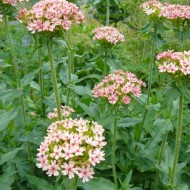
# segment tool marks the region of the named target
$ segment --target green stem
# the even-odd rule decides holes
[[[77,190],[78,182],[78,177],[76,175],[74,179],[75,181],[74,182],[74,186],[73,190]]]
[[[73,56],[72,45],[71,32],[70,29],[67,33],[67,37],[68,53],[68,76],[69,84],[71,84],[72,77],[71,76],[73,73],[74,75],[74,67]],[[67,96],[66,105],[69,105],[70,94],[71,90],[72,89],[68,88]]]
[[[38,51],[38,57],[39,61],[38,62],[40,70],[39,75],[39,80],[41,95],[41,102],[42,118],[45,118],[45,111],[46,113],[45,109],[46,110],[44,102],[43,104],[44,96],[44,81],[43,68],[42,70],[43,64],[41,58],[41,49],[39,46]]]
[[[115,110],[115,114],[114,125],[113,138],[112,153],[111,159],[112,161],[112,169],[113,173],[114,181],[115,190],[118,190],[117,174],[116,172],[115,161],[115,159],[116,146],[117,130],[117,118],[119,109],[119,105]]]
[[[160,151],[158,160],[157,165],[160,166],[161,164],[161,163],[163,156],[164,152],[167,139],[168,133],[168,132],[167,130],[163,138]],[[160,183],[159,178],[160,170],[158,169],[157,168],[156,173],[155,187],[156,189],[159,185],[159,181]]]
[[[23,119],[24,126],[26,126],[26,117],[25,112],[24,101],[22,88],[20,80],[20,75],[18,67],[17,58],[16,60],[16,55],[12,40],[9,28],[8,19],[7,14],[6,16],[6,12],[3,16],[5,24],[5,27],[9,43],[11,50],[12,59],[14,67],[15,73],[15,77],[17,88],[21,93],[20,97],[21,107],[21,111]]]
[[[176,138],[175,147],[174,158],[172,167],[170,176],[169,181],[170,188],[171,187],[175,186],[174,185],[176,170],[177,165],[178,161],[179,154],[180,148],[181,139],[182,133],[182,125],[183,109],[183,100],[184,98],[182,93],[179,98],[179,102],[178,119],[178,125],[176,131]]]
[[[52,41],[50,40],[47,45],[48,52],[49,62],[50,62],[51,72],[53,85],[55,96],[56,101],[56,105],[58,113],[58,119],[60,120],[62,119],[61,112],[61,106],[59,93],[57,84],[57,80],[55,68],[53,58],[52,45]]]
[[[105,47],[105,51],[104,62],[104,68],[103,72],[104,78],[106,76],[107,70],[107,55],[108,51],[107,53],[107,47]]]
[[[152,78],[153,72],[154,56],[154,45],[153,43],[152,52],[152,60],[150,61],[149,70],[149,74],[148,87],[147,100],[145,109],[143,117],[143,119],[142,123],[140,127],[140,130],[137,137],[137,141],[138,143],[141,137],[142,130],[144,126],[146,118],[148,111],[149,100],[150,98],[151,92]]]
[[[109,26],[109,22],[110,12],[110,0],[106,0],[106,26]]]
[[[14,66],[15,72],[16,84],[18,89],[21,93],[20,97],[21,109],[22,116],[24,125],[26,127],[26,131],[29,132],[30,130],[29,126],[26,123],[26,119],[25,110],[23,94],[20,78],[20,73],[18,67],[17,58],[16,60],[16,55],[12,40],[9,28],[9,24],[8,18],[5,12],[3,16],[4,17],[5,25],[5,27],[9,42],[10,45],[12,58]],[[32,160],[31,162],[32,155],[30,146],[30,142],[27,142],[27,147],[28,157],[30,173],[32,174],[33,172]]]

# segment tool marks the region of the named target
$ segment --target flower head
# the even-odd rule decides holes
[[[179,75],[189,75],[190,73],[190,51],[178,52],[174,52],[170,50],[163,52],[157,55],[158,65],[159,70],[160,72],[164,72],[171,73]]]
[[[157,16],[158,16],[162,8],[163,8],[163,4],[156,0],[149,0],[149,1],[142,3],[140,6],[146,14],[152,16],[152,15]]]
[[[105,26],[97,28],[93,31],[94,36],[93,38],[94,40],[98,40],[102,42],[104,42],[115,45],[116,44],[120,42],[124,42],[125,40],[124,35],[121,34],[116,28],[109,26]]]
[[[69,118],[64,120],[53,122],[49,127],[47,131],[47,135],[42,143],[38,149],[37,160],[37,167],[40,168],[46,172],[48,176],[56,176],[62,173],[62,175],[68,175],[69,179],[73,179],[76,174],[84,181],[82,182],[86,182],[93,177],[94,172],[92,167],[104,160],[105,153],[102,149],[106,144],[105,139],[103,135],[104,129],[102,126],[95,122],[82,119],[73,119]]]
[[[13,6],[16,6],[18,2],[19,3],[25,1],[29,1],[27,0],[3,0],[2,3],[5,4]]]
[[[68,106],[62,106],[61,109],[61,114],[63,118],[65,117],[69,117],[73,111],[74,112],[76,111],[72,110],[74,109]],[[51,112],[48,114],[48,118],[51,119],[56,119],[57,120],[58,119],[58,115],[57,108],[54,108],[53,112]]]
[[[165,3],[161,11],[159,16],[162,17],[163,17],[170,20],[180,19],[184,20],[182,19],[190,19],[190,7],[188,6],[176,4],[171,4]]]
[[[18,17],[17,17],[19,21],[24,23],[27,27],[27,29],[33,33],[33,34],[39,32],[39,33],[44,32],[54,32],[60,30],[69,30],[73,22],[79,24],[85,21],[84,15],[82,13],[76,5],[65,0],[41,0],[34,5],[31,10],[27,10],[26,8],[20,11]]]
[[[131,101],[132,95],[139,97],[141,93],[141,86],[146,86],[145,83],[138,79],[137,78],[135,74],[129,72],[125,72],[121,70],[117,70],[112,74],[110,74],[103,79],[103,81],[96,86],[95,87],[92,91],[93,95],[96,97],[103,97],[107,99],[110,104],[114,104],[119,103],[129,104]]]

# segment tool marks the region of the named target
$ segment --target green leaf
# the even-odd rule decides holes
[[[22,148],[15,148],[15,149],[7,153],[1,155],[0,161],[0,165],[1,165],[8,161],[13,159],[20,150],[22,150]]]
[[[20,96],[21,94],[21,92],[17,89],[11,89],[7,90],[4,90],[0,92],[1,101],[3,99],[9,99],[13,97],[15,98]]]
[[[188,145],[188,147],[186,151],[188,153],[190,153],[190,145]]]
[[[142,122],[142,119],[138,118],[123,118],[118,121],[118,126],[121,127],[129,127],[134,126]]]
[[[72,89],[73,91],[80,95],[85,95],[92,96],[91,90],[88,86],[84,86],[86,87],[80,85],[80,86],[73,85],[69,85],[68,88]]]
[[[86,183],[80,183],[79,186],[83,188],[85,190],[98,190],[96,189],[103,190],[114,190],[114,184],[109,180],[105,178],[99,177],[97,178],[95,178]]]
[[[96,110],[90,107],[89,107],[85,104],[76,99],[75,101],[84,111],[84,112],[90,116],[95,117],[97,117],[98,113]]]
[[[102,77],[101,75],[95,74],[91,74],[89,75],[88,75],[75,81],[75,84],[84,80],[91,78],[97,79],[99,82]]]
[[[3,190],[11,190],[11,187],[8,185],[4,183],[0,183],[0,189]]]
[[[130,188],[130,182],[132,175],[132,169],[126,176],[122,184],[121,185],[121,190],[127,190],[128,188],[129,186]]]
[[[63,84],[67,85],[68,83],[68,77],[69,79],[68,74],[68,69],[66,65],[64,64],[63,63],[62,68],[59,73],[59,77],[63,83]]]
[[[33,131],[28,134],[18,139],[19,141],[24,142],[30,142],[37,145],[40,145],[43,140],[43,139],[45,135],[43,132],[39,131]]]
[[[16,108],[15,109],[8,111],[10,112],[1,113],[0,116],[0,132],[7,128],[8,125],[11,120],[15,118],[18,114],[19,110],[20,109]]]
[[[54,190],[54,186],[47,181],[41,178],[35,176],[29,175],[26,176],[26,177],[29,183],[35,186],[37,186],[35,187],[39,190]]]
[[[40,69],[36,69],[32,71],[33,72],[28,73],[21,79],[22,87],[23,87],[29,84],[34,78],[36,73],[38,73]]]
[[[168,131],[172,130],[173,125],[172,124],[169,120],[161,119],[156,119],[154,123],[155,128],[153,129],[155,130],[151,131],[151,135],[152,137],[148,142],[146,145],[146,148],[150,148],[155,147],[161,140],[162,142],[162,138],[165,132]]]

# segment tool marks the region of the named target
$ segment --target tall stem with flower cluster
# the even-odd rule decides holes
[[[117,130],[117,118],[119,109],[119,105],[115,110],[115,114],[114,125],[113,138],[112,153],[112,158],[111,156],[112,160],[111,158],[112,162],[112,169],[113,173],[114,181],[115,190],[118,190],[117,174],[116,172],[115,161],[115,156],[116,146]]]
[[[176,131],[176,138],[175,147],[174,158],[172,167],[169,180],[169,185],[172,189],[173,188],[175,179],[176,169],[178,161],[179,154],[181,141],[182,131],[182,125],[183,109],[183,102],[184,96],[182,93],[179,98],[179,102],[178,119],[178,125]]]
[[[51,40],[47,43],[48,55],[50,64],[51,70],[52,79],[54,91],[55,94],[56,104],[58,115],[58,119],[61,120],[61,106],[59,93],[57,84],[57,80],[55,68],[53,58],[52,42]]]

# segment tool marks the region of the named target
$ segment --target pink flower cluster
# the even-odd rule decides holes
[[[74,109],[68,106],[61,106],[61,112],[63,119],[65,117],[69,117],[73,111],[74,112],[76,111],[72,110]],[[48,118],[51,119],[56,119],[57,120],[58,119],[58,115],[57,108],[54,108],[53,112],[51,112],[48,114]]]
[[[17,17],[20,22],[22,22],[27,25],[27,29],[32,33],[48,31],[53,32],[61,29],[68,30],[69,30],[73,22],[79,24],[85,21],[84,15],[82,13],[76,5],[65,0],[41,0],[34,5],[31,10],[27,10],[26,8],[20,11],[18,17]]]
[[[180,18],[183,19],[190,19],[190,6],[181,5],[177,4],[172,4],[166,3],[162,4],[160,1],[154,0],[150,0],[146,2],[145,2],[142,4],[140,6],[147,15],[154,15],[160,17],[161,17],[172,20]]]
[[[158,16],[160,12],[163,7],[163,4],[156,0],[150,0],[146,2],[145,2],[142,4],[140,6],[147,15],[153,15]]]
[[[116,28],[109,26],[104,26],[102,27],[96,28],[93,32],[94,35],[93,40],[98,40],[103,42],[107,42],[111,44],[115,44],[114,45],[118,43],[119,42],[124,42],[125,40],[124,34],[123,36]]]
[[[69,179],[73,179],[76,174],[80,179],[81,177],[83,182],[86,182],[93,178],[94,172],[92,167],[104,160],[105,153],[102,149],[107,143],[103,140],[105,139],[103,135],[104,129],[101,125],[99,125],[95,122],[82,119],[73,119],[69,118],[61,121],[57,121],[51,124],[48,129],[48,133],[44,140],[38,149],[37,160],[37,167],[40,168],[46,172],[48,176],[57,176],[62,173],[62,175],[68,175]]]
[[[157,55],[158,65],[159,65],[158,67],[160,72],[164,72],[186,75],[190,74],[190,51],[178,52],[174,52],[170,50],[163,52]]]
[[[103,81],[96,86],[95,87],[92,91],[93,95],[97,98],[98,97],[103,97],[107,99],[108,99],[109,103],[112,104],[120,103],[129,104],[131,101],[131,96],[133,95],[137,97],[139,97],[141,93],[141,86],[146,86],[144,82],[142,82],[142,80],[137,79],[136,75],[130,72],[125,72],[121,70],[117,70],[112,74],[110,74],[103,79]]]
[[[165,4],[161,11],[159,16],[162,17],[172,20],[180,18],[183,19],[190,19],[190,6],[181,5],[177,4],[176,5],[174,4]]]
[[[17,3],[25,1],[29,1],[27,0],[3,0],[2,3],[5,4],[9,4],[13,6],[16,6],[17,4]]]

